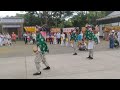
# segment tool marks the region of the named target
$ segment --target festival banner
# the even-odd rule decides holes
[[[25,31],[28,32],[36,32],[36,27],[34,26],[26,26],[28,27],[24,27]]]
[[[51,28],[50,31],[54,33],[61,32],[61,29],[59,28]]]
[[[63,32],[72,32],[70,31],[75,30],[75,28],[63,28]]]

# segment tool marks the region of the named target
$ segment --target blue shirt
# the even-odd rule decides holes
[[[80,33],[78,36],[78,41],[82,40],[82,35]]]

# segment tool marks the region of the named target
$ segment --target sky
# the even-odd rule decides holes
[[[21,11],[0,11],[0,17],[11,16],[15,16],[17,12],[18,13],[22,13],[21,14],[25,12]]]

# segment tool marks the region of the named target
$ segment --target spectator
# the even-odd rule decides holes
[[[27,44],[27,36],[26,31],[23,35],[25,44]]]
[[[12,34],[12,42],[15,42],[16,45],[16,39],[17,37],[15,33],[13,31]]]
[[[57,44],[57,35],[58,34],[54,33],[54,44]]]
[[[61,44],[61,35],[59,31],[57,34],[57,43],[60,44]]]
[[[65,34],[63,32],[61,35],[63,42],[62,46],[66,45],[65,44]],[[62,41],[61,40],[61,42],[62,42]]]
[[[49,34],[49,38],[50,44],[53,44],[52,34],[50,32]]]
[[[34,33],[32,33],[32,37],[33,43],[34,45],[36,41],[36,34]]]
[[[114,31],[113,29],[111,34],[110,32],[109,39],[109,46],[110,48],[114,48]]]
[[[119,45],[120,47],[120,30],[117,34],[118,38]]]

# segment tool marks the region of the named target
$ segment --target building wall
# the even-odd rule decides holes
[[[23,31],[23,27],[24,19],[22,18],[10,17],[8,18],[0,18],[0,32],[1,32],[9,31],[7,32],[11,33],[14,31],[18,33],[15,33],[20,35],[18,35],[20,39],[22,35],[21,34]],[[15,26],[13,25],[20,25],[20,27],[18,26],[13,27]],[[4,25],[4,29],[3,27]],[[10,25],[10,26],[9,27],[9,25]],[[4,30],[5,30],[6,31],[4,31]]]

